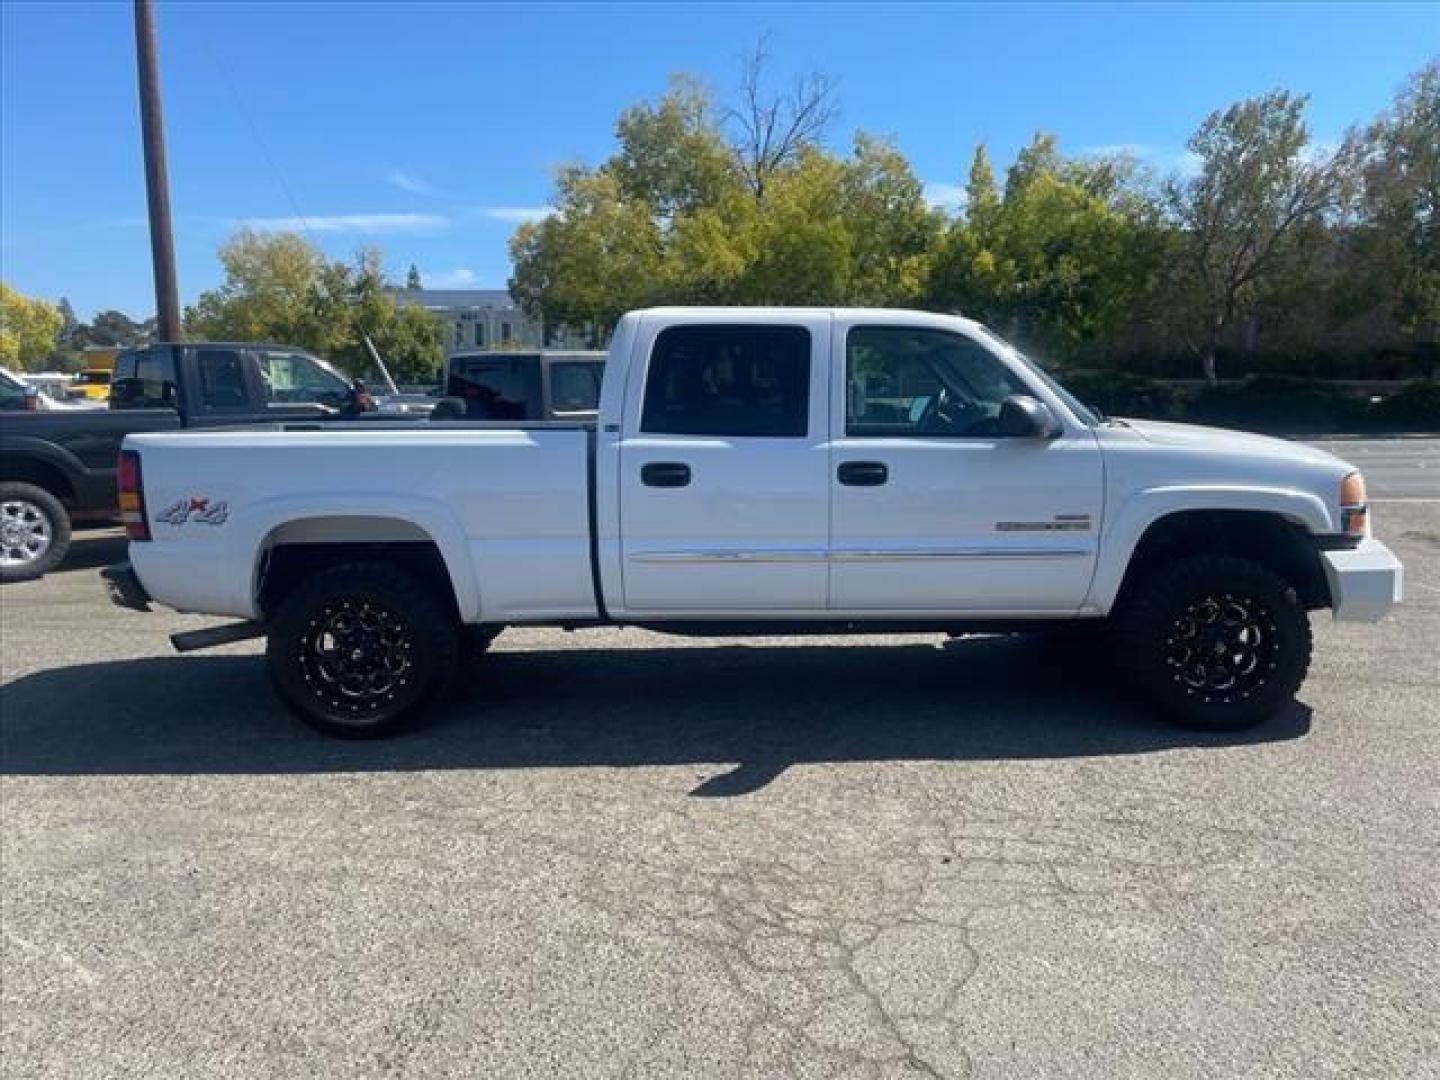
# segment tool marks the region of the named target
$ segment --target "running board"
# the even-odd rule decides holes
[[[262,623],[251,621],[242,621],[225,625],[177,633],[170,635],[172,645],[176,651],[182,653],[200,650],[265,636],[267,629]]]

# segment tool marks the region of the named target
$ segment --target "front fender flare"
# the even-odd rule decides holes
[[[1107,614],[1114,604],[1135,551],[1148,528],[1167,516],[1188,511],[1248,511],[1274,514],[1315,534],[1335,532],[1340,529],[1325,501],[1312,493],[1286,488],[1182,485],[1147,488],[1133,494],[1108,516],[1100,545],[1102,554],[1085,605],[1087,609]]]

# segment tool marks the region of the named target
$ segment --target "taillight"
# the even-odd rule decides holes
[[[136,451],[121,449],[117,464],[118,503],[127,536],[132,541],[151,541],[151,536],[145,510],[140,454]]]

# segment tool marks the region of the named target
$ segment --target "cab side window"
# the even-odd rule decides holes
[[[205,409],[218,411],[239,410],[246,408],[249,399],[246,391],[243,359],[240,351],[229,349],[204,349],[199,351],[197,364],[201,393],[201,404]]]
[[[760,437],[804,437],[807,433],[810,389],[811,341],[809,330],[796,326],[697,325],[669,327],[657,335],[647,373],[641,427],[643,433],[709,436]]]
[[[1000,435],[997,419],[1005,397],[1031,392],[1002,361],[978,343],[950,331],[895,327],[856,327],[849,331],[846,346],[846,434],[852,436],[993,437]]]
[[[551,394],[555,412],[597,411],[603,367],[599,364],[584,362],[557,362],[550,366]]]
[[[468,418],[515,421],[544,418],[539,357],[456,358],[453,362],[447,393],[465,399]]]
[[[266,401],[271,404],[319,404],[338,409],[345,405],[350,389],[349,384],[339,375],[329,370],[313,357],[305,353],[270,350],[260,350],[256,353],[258,369]]]

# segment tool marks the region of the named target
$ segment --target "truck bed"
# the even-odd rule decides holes
[[[132,559],[143,580],[156,582],[155,599],[179,609],[257,618],[251,574],[241,564],[242,555],[288,543],[403,542],[429,536],[441,551],[464,621],[514,622],[593,617],[598,613],[592,573],[590,447],[593,428],[581,424],[468,422],[400,423],[277,423],[254,427],[136,436],[127,444],[142,454],[144,494],[154,542],[132,545]],[[164,567],[164,573],[146,574],[149,566]]]

